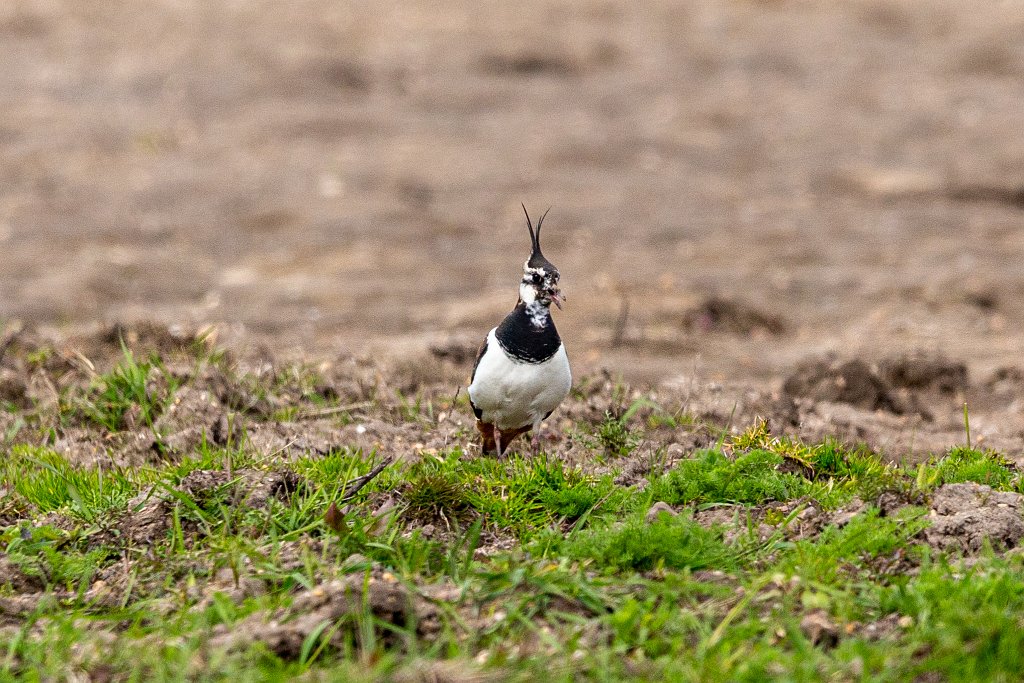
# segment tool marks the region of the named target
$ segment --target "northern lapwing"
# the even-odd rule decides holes
[[[560,308],[564,299],[559,288],[559,270],[541,253],[540,232],[547,210],[534,228],[524,204],[533,252],[525,263],[516,306],[497,327],[490,330],[478,355],[468,391],[482,439],[483,452],[501,455],[512,440],[522,433],[533,431],[533,447],[535,454],[539,449],[539,431],[541,423],[555,410],[568,394],[571,386],[571,373],[567,355],[551,315],[551,303]]]

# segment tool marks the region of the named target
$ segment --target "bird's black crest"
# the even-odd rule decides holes
[[[558,272],[557,268],[546,259],[541,252],[540,241],[540,233],[543,221],[550,209],[550,206],[540,218],[536,227],[533,226],[528,212],[524,204],[522,204],[525,214],[531,238],[532,252],[529,260],[526,264],[531,268],[541,268]]]

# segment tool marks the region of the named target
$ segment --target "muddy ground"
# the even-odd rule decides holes
[[[464,354],[509,307],[527,242],[519,202],[539,211],[551,204],[544,251],[561,269],[570,305],[557,317],[579,377],[599,377],[602,369],[700,414],[749,417],[758,410],[795,433],[865,441],[895,457],[944,449],[965,439],[961,404],[970,403],[972,436],[1018,460],[1024,456],[1022,385],[1024,210],[1024,15],[1014,4],[861,0],[834,2],[549,3],[430,3],[223,2],[13,0],[0,6],[0,306],[7,330],[38,329],[65,345],[119,321],[154,320],[189,331],[216,324],[220,341],[272,357],[301,357],[338,366],[359,357],[438,370],[427,384],[456,384],[467,368]]]

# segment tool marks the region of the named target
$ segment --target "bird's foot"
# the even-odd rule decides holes
[[[502,437],[501,431],[496,425],[493,429],[494,438],[496,446],[495,454],[499,458],[501,458],[503,454],[503,450]]]

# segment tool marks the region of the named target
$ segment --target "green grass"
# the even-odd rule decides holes
[[[123,356],[121,362],[111,372],[97,377],[89,394],[76,408],[86,419],[113,432],[129,427],[128,419],[152,428],[154,421],[170,403],[178,386],[178,382],[166,372],[160,359],[154,355],[145,360],[138,360],[127,347],[122,346]]]
[[[0,466],[0,542],[4,574],[0,581],[0,680],[67,680],[69,675],[134,681],[237,680],[445,680],[441,667],[506,680],[816,681],[821,680],[1016,680],[1024,663],[1024,561],[1019,554],[986,551],[966,562],[926,546],[930,496],[943,484],[973,480],[1003,491],[1022,491],[1021,473],[999,453],[957,448],[914,466],[894,465],[869,449],[825,441],[814,445],[771,434],[764,422],[732,437],[716,429],[717,444],[669,463],[656,434],[704,428],[682,411],[670,416],[653,404],[615,384],[605,418],[576,426],[573,465],[554,454],[485,459],[462,450],[463,439],[437,451],[364,452],[343,440],[330,449],[271,454],[259,451],[244,435],[221,446],[205,442],[186,454],[152,452],[136,466],[113,467],[105,450],[96,450],[91,468],[74,464],[54,448],[57,432],[27,412]],[[158,419],[179,386],[156,356],[142,362],[126,351],[119,365],[61,406],[67,421],[102,433],[95,443],[115,450],[120,431]],[[237,408],[252,419],[297,418],[323,410],[343,424],[353,419],[315,370],[299,365],[261,378],[238,379],[275,410]],[[459,403],[424,390],[405,396],[384,387],[368,405],[373,417],[427,440],[442,412]],[[314,613],[336,581],[350,587],[349,601],[323,621]],[[300,484],[255,503],[252,489],[287,470]],[[836,627],[832,641],[814,643],[800,623],[813,612]],[[616,483],[625,466],[647,451],[652,470],[634,485]],[[346,496],[349,485],[389,454],[396,461],[357,493]],[[272,623],[296,626],[295,642],[263,642]],[[150,534],[134,538],[129,523],[144,510],[156,513]],[[398,586],[403,599],[376,605],[373,586]],[[234,631],[251,636],[232,650],[212,646],[214,640]],[[656,501],[670,504],[676,514],[647,515]],[[883,515],[882,494],[907,503]],[[183,480],[217,482],[204,490],[185,490]],[[857,510],[831,525],[838,510]],[[713,525],[706,514],[725,509]]]
[[[703,527],[686,515],[672,516],[661,514],[653,522],[647,522],[641,514],[634,514],[623,523],[589,529],[570,539],[560,550],[573,559],[588,560],[596,567],[603,569],[645,571],[656,569],[734,569],[737,565],[737,550],[726,545],[723,541],[721,532]]]
[[[122,506],[139,491],[143,475],[117,468],[106,469],[73,467],[62,455],[45,448],[16,444],[0,466],[0,482],[11,489],[26,504],[39,513],[48,513],[63,510],[85,521],[93,521],[111,510]]]
[[[980,451],[962,447],[952,449],[947,455],[940,458],[933,458],[919,466],[916,477],[916,484],[923,489],[931,489],[946,483],[974,482],[991,486],[997,489],[1023,491],[1020,475],[1006,458],[992,451]]]

